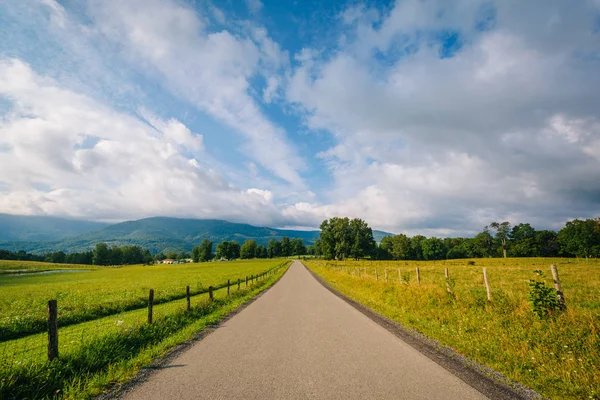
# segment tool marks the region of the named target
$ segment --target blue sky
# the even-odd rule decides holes
[[[427,1],[200,1],[168,0],[102,1],[10,0],[0,4],[0,204],[0,213],[53,215],[115,221],[158,215],[223,219],[280,227],[316,227],[325,217],[346,216],[363,218],[373,227],[394,232],[446,236],[473,234],[492,221],[529,222],[540,228],[558,228],[568,219],[600,215],[600,42],[598,1]]]

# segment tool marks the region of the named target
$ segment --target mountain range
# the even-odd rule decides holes
[[[258,244],[266,245],[270,239],[280,240],[285,236],[292,238],[301,238],[307,244],[313,244],[319,235],[319,231],[288,230],[254,226],[213,219],[187,219],[164,217],[155,217],[112,224],[53,217],[0,214],[0,248],[15,251],[21,250],[38,254],[56,251],[63,251],[68,253],[92,250],[97,243],[104,242],[111,246],[138,245],[155,253],[173,251],[190,251],[204,239],[210,239],[215,245],[220,242],[234,240],[240,243],[250,239],[256,240]],[[373,231],[376,242],[390,233]]]

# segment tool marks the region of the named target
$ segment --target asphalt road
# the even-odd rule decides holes
[[[209,399],[429,399],[485,399],[485,396],[425,356],[324,288],[299,262],[295,262],[278,283],[256,301],[162,368],[150,376],[148,380],[124,395],[124,399],[137,400],[159,399],[164,400]]]

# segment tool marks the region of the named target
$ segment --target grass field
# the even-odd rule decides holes
[[[207,293],[197,294],[191,298],[192,310],[186,311],[186,299],[169,301],[154,307],[154,323],[146,324],[147,308],[123,312],[81,323],[64,326],[59,322],[59,343],[60,359],[48,363],[46,356],[47,333],[34,334],[23,338],[0,342],[0,399],[51,398],[88,398],[99,394],[106,386],[128,380],[143,366],[147,365],[174,345],[188,339],[205,326],[214,322],[272,284],[286,270],[289,263],[281,260],[250,261],[147,267],[130,267],[118,269],[97,269],[88,273],[65,273],[41,276],[26,276],[37,280],[24,282],[19,276],[19,286],[30,293],[37,293],[43,305],[49,292],[40,286],[53,285],[64,290],[70,287],[79,287],[79,297],[93,304],[91,299],[101,299],[94,288],[104,289],[110,276],[105,273],[116,273],[119,290],[136,293],[138,285],[146,284],[156,288],[155,296],[160,296],[161,290],[177,287],[193,277],[206,285],[214,285],[235,277],[236,284],[228,297],[226,288],[215,291],[214,301],[209,301]],[[236,278],[259,274],[278,265],[282,266],[260,280],[251,282],[247,288],[244,282],[238,291]],[[119,300],[118,291],[105,291],[105,294]],[[86,293],[81,287],[86,287],[91,291]],[[81,288],[75,284],[79,278]],[[74,307],[71,312],[79,311]]]
[[[529,386],[548,398],[600,399],[600,262],[596,260],[552,259],[524,259],[484,259],[429,262],[399,261],[372,262],[366,261],[306,261],[307,266],[341,292],[382,314],[439,341],[465,355],[502,373],[509,379]],[[558,267],[568,310],[549,318],[541,319],[533,313],[528,298],[530,279],[541,279],[532,271],[540,269],[544,272],[546,285],[553,287],[550,270],[551,263]],[[493,300],[488,303],[481,267],[487,267]],[[454,294],[448,294],[444,268],[448,268],[450,277],[449,282]],[[420,268],[421,284],[416,283],[416,266]]]
[[[39,332],[45,331],[47,322],[46,309],[48,300],[57,299],[59,307],[59,320],[62,326],[78,323],[121,312],[146,307],[149,288],[155,289],[155,301],[159,303],[185,297],[185,286],[190,286],[192,294],[204,293],[209,286],[217,286],[226,283],[228,279],[232,281],[262,272],[282,261],[280,260],[243,260],[245,261],[168,265],[109,267],[99,267],[83,265],[73,265],[10,261],[0,261],[0,292],[0,342]],[[49,273],[39,274],[22,272],[31,270],[40,271],[64,270],[78,272]],[[21,271],[19,275],[10,275],[9,271]]]

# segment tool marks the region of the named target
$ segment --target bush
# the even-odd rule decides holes
[[[546,318],[551,315],[556,311],[562,311],[564,307],[559,301],[556,290],[550,287],[547,287],[544,281],[539,280],[530,280],[529,286],[530,288],[528,296],[528,299],[534,313],[538,315],[539,318]],[[534,271],[540,278],[544,279],[544,274],[539,269]]]

